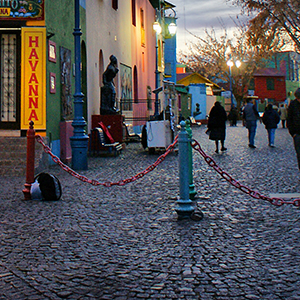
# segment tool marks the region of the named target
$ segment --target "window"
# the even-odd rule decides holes
[[[170,62],[166,62],[165,65],[165,76],[167,77],[171,77],[172,75],[172,67]]]
[[[133,81],[134,87],[133,85],[133,90],[134,96],[133,94],[134,99],[134,103],[138,103],[138,79],[137,68],[138,67],[134,66],[134,77]]]
[[[274,78],[267,78],[266,80],[267,90],[275,90],[275,87]]]
[[[144,11],[141,7],[140,12],[141,28],[141,46],[144,47],[145,47],[145,33],[144,18]]]
[[[118,9],[118,0],[112,0],[112,8],[116,10]]]
[[[144,11],[141,7],[140,12],[141,26],[144,30],[145,27],[144,26]]]
[[[103,86],[102,80],[103,82],[102,76],[104,72],[104,58],[102,48],[99,52],[99,85],[100,87]]]
[[[132,8],[132,25],[136,26],[136,2],[135,0],[131,0]]]
[[[49,61],[56,63],[56,43],[52,41],[49,40],[48,45],[48,57]]]

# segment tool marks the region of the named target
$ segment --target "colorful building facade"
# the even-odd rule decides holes
[[[0,135],[26,136],[30,121],[34,121],[34,127],[39,134],[45,136],[54,154],[67,161],[71,160],[70,138],[73,132],[72,121],[74,117],[75,70],[74,35],[75,20],[73,0],[57,1],[34,0],[30,1],[13,0],[15,1],[0,1],[0,33],[1,37],[0,54],[1,79],[0,86]],[[108,1],[100,1],[80,0],[81,56],[81,86],[84,97],[83,116],[87,124],[86,133],[90,132],[92,126],[91,117],[100,113],[100,97],[102,84],[102,76],[109,62],[110,55],[117,56],[119,72],[114,80],[117,97],[116,105],[128,121],[138,126],[144,123],[154,111],[154,98],[156,58],[156,35],[152,27],[157,15],[152,2],[148,0]],[[160,61],[163,65],[163,55]],[[139,118],[144,120],[139,123]]]
[[[153,108],[149,103],[152,96],[151,92],[155,87],[155,33],[152,28],[153,23],[155,20],[155,11],[149,0],[132,0],[128,1],[90,1],[87,7],[87,35],[88,49],[87,53],[88,71],[87,77],[88,79],[88,97],[89,101],[88,113],[89,117],[100,114],[100,99],[101,87],[103,86],[102,75],[109,63],[109,58],[112,54],[117,57],[119,71],[114,80],[116,91],[116,106],[122,113],[125,117],[125,121],[139,125],[136,117],[147,119],[153,112]]]
[[[34,121],[34,127],[39,134],[46,136],[55,154],[60,155],[61,123],[69,121],[73,119],[74,74],[73,70],[74,58],[74,1],[66,1],[62,2],[57,0],[47,1],[42,0],[28,1],[13,0],[15,1],[1,1],[0,6],[0,33],[1,37],[0,54],[1,75],[0,90],[1,97],[0,102],[0,134],[7,136],[25,136],[30,121]],[[85,1],[81,1],[81,11],[82,45],[85,45]],[[86,67],[83,62],[83,73]],[[83,55],[82,62],[86,60]]]
[[[255,89],[255,95],[259,97],[263,101],[267,100],[267,102],[275,102],[277,103],[294,98],[293,94],[295,90],[299,87],[300,83],[300,54],[290,51],[285,51],[276,53],[267,61],[267,67],[263,69],[258,70],[254,75]]]
[[[257,71],[257,72],[253,74],[254,78],[255,86],[255,94],[259,99],[263,100],[267,99],[269,103],[270,102],[276,103],[283,102],[286,98],[286,88],[285,73],[272,68],[264,68],[266,69],[261,69]]]
[[[223,89],[213,82],[197,73],[177,73],[177,83],[185,86],[189,88],[189,92],[191,96],[191,116],[194,116],[197,121],[201,121],[202,123],[206,123],[207,116],[215,101],[220,101],[226,109],[224,97],[220,96],[221,92]]]

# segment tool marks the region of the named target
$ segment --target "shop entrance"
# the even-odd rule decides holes
[[[20,48],[21,44],[20,39],[20,32],[15,30],[5,31],[0,30],[0,68],[1,72],[0,79],[0,129],[9,129],[13,130],[20,129],[20,71],[21,73],[20,64]]]

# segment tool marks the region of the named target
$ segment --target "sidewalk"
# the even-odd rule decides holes
[[[198,192],[195,205],[205,214],[202,221],[185,220],[177,221],[176,200],[179,193],[178,156],[172,153],[154,170],[140,179],[124,186],[97,187],[82,182],[61,170],[57,165],[48,171],[57,176],[62,184],[63,196],[59,202],[47,202],[23,201],[22,191],[26,178],[0,178],[1,190],[0,213],[0,300],[51,299],[228,299],[300,299],[300,291],[298,283],[300,279],[300,233],[299,208],[291,205],[276,207],[265,201],[255,199],[233,187],[204,162],[202,157],[194,151],[194,183]],[[207,154],[212,156],[219,165],[241,183],[265,195],[281,193],[300,193],[299,173],[292,141],[287,129],[277,128],[274,149],[268,147],[267,134],[263,126],[259,124],[256,137],[256,149],[248,148],[247,131],[239,122],[238,127],[227,127],[226,146],[229,150],[221,154],[214,153],[214,144],[205,133],[205,126],[193,128],[193,135]],[[148,155],[139,144],[130,144],[119,157],[89,158],[89,169],[81,174],[101,182],[116,181],[130,177],[142,171],[156,160],[159,155]]]

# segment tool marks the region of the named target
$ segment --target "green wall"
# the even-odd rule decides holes
[[[292,100],[296,99],[295,98],[294,93],[297,89],[298,88],[300,87],[300,82],[294,81],[286,81],[286,89],[287,97],[291,99]]]
[[[61,94],[61,87],[60,48],[63,47],[71,50],[71,61],[72,67],[75,62],[74,53],[74,38],[73,33],[75,25],[74,0],[53,0],[49,1],[45,1],[45,19],[47,31],[47,36],[54,34],[50,39],[52,41],[56,43],[56,63],[50,62],[48,59],[48,52],[47,55],[47,96],[47,128],[46,133],[51,142],[59,139],[59,125],[60,121],[63,121],[62,115]],[[82,32],[81,41],[86,41],[86,16],[85,9],[80,6],[80,16],[81,20],[80,23]],[[51,95],[49,85],[50,75],[49,77],[50,72],[56,73],[56,93]],[[75,78],[73,75],[73,67],[72,70],[71,77],[72,103],[73,101],[73,96],[75,92]],[[69,119],[73,119],[72,115]]]

